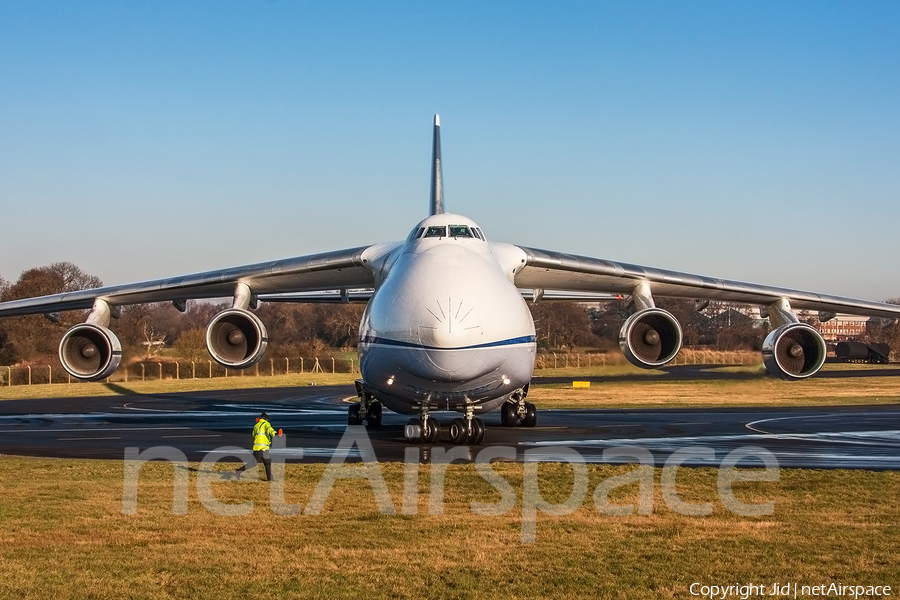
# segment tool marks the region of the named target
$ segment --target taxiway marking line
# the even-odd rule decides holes
[[[192,428],[184,426],[162,427],[137,427],[115,428],[95,428],[87,426],[80,428],[71,428],[49,429],[38,428],[32,429],[19,429],[5,430],[0,433],[28,433],[32,434],[36,433],[55,432],[73,432],[96,431],[135,431],[158,430],[188,430]]]
[[[823,414],[793,416],[768,418],[755,421],[745,424],[745,427],[755,432],[770,435],[786,435],[784,434],[778,434],[753,427],[756,425],[761,423],[785,420],[806,419],[810,419],[824,417],[831,417],[836,415],[833,413],[825,413]],[[789,432],[787,435],[791,435]]]

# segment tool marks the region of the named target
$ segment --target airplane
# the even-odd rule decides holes
[[[672,314],[655,306],[654,297],[693,298],[699,311],[711,300],[757,305],[772,327],[761,348],[766,371],[787,381],[812,377],[824,364],[827,346],[818,331],[798,318],[796,309],[818,311],[819,321],[827,321],[839,313],[874,317],[891,324],[900,316],[900,306],[698,275],[491,241],[476,222],[444,210],[439,114],[434,116],[429,216],[417,223],[403,240],[145,282],[110,286],[0,303],[0,317],[43,313],[52,319],[61,310],[90,310],[85,322],[71,327],[62,337],[58,353],[65,370],[79,380],[100,381],[114,374],[121,360],[121,344],[109,326],[123,305],[170,300],[183,313],[187,300],[232,297],[232,306],[213,316],[206,330],[206,344],[212,358],[228,369],[244,369],[260,361],[267,347],[267,328],[253,311],[260,301],[316,302],[331,297],[338,302],[367,302],[359,328],[360,379],[356,383],[359,400],[348,407],[348,425],[380,426],[383,406],[400,414],[415,415],[403,429],[407,441],[433,443],[441,438],[441,426],[431,411],[455,411],[462,414],[448,425],[452,444],[480,444],[485,436],[484,422],[477,416],[499,409],[503,426],[536,426],[536,408],[527,398],[536,355],[535,326],[526,302],[565,297],[570,300],[625,297],[634,310],[621,327],[618,341],[627,360],[640,368],[660,368],[674,359],[682,346],[682,327]]]

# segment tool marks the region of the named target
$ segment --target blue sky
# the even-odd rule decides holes
[[[900,273],[895,258],[900,217],[900,4],[884,2],[656,2],[362,3],[242,2],[3,2],[0,9],[0,276],[12,281],[26,268],[66,259],[114,284],[402,238],[427,211],[432,114],[441,113],[447,209],[474,218],[492,239],[713,275],[876,299],[900,295]]]

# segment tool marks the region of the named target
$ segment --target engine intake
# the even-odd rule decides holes
[[[112,331],[99,325],[85,323],[74,326],[67,331],[60,342],[59,355],[62,364],[66,371],[74,377],[86,381],[98,381],[106,378],[113,374],[121,362],[122,351],[120,341]]]
[[[771,374],[787,380],[794,380],[806,378],[818,372],[824,364],[826,356],[826,345],[824,340],[817,330],[805,323],[789,323],[770,332],[764,341],[762,349],[764,363],[767,371]]]
[[[637,367],[649,369],[662,366],[674,359],[682,346],[682,330],[676,318],[666,311],[658,308],[646,308],[635,313],[627,319],[620,330],[619,339],[620,346],[627,360]]]
[[[242,369],[251,366],[259,361],[265,352],[268,341],[266,328],[260,319],[252,313],[246,310],[238,308],[232,308],[218,313],[211,321],[207,329],[206,341],[211,357],[226,368]]]

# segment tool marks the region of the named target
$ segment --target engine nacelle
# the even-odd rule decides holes
[[[64,334],[59,347],[59,356],[62,364],[66,371],[74,377],[86,381],[98,381],[106,378],[113,374],[121,362],[122,351],[120,341],[112,331],[99,325],[85,323],[73,326]]]
[[[824,364],[827,351],[825,341],[816,329],[806,323],[788,323],[770,332],[764,341],[762,349],[763,360],[767,371],[771,374],[787,380],[794,380],[806,378],[818,372]]]
[[[266,328],[260,319],[252,313],[246,310],[238,308],[231,308],[218,313],[211,321],[207,329],[206,340],[208,350],[213,359],[227,368],[242,369],[253,365],[261,359],[266,349],[268,341]]]
[[[637,367],[649,369],[662,366],[674,359],[682,346],[682,330],[676,318],[666,311],[658,308],[646,308],[635,313],[627,319],[620,330],[619,339],[620,346],[627,360]]]

